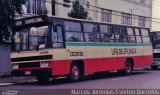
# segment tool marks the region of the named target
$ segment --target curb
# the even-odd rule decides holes
[[[0,86],[10,85],[17,84],[25,83],[29,82],[33,82],[37,81],[35,78],[31,77],[13,77],[10,76],[6,77],[0,77]]]

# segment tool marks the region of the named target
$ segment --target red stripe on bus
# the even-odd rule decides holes
[[[85,74],[88,74],[96,72],[107,71],[111,70],[124,69],[125,62],[127,57],[116,57],[112,58],[103,58],[87,59],[83,59],[84,63],[84,69]],[[52,73],[54,76],[59,75],[66,75],[70,73],[70,66],[72,62],[72,60],[64,60],[62,61],[53,61],[52,64]],[[152,56],[136,56],[132,57],[134,61],[134,67],[141,67],[146,66],[152,64]]]

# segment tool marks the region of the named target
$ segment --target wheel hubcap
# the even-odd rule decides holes
[[[79,76],[79,70],[77,66],[74,66],[72,69],[72,75],[74,78],[78,78]]]

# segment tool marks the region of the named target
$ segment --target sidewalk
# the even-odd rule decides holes
[[[0,84],[5,83],[24,83],[30,81],[34,81],[32,80],[36,81],[37,80],[33,77],[16,77],[7,76],[3,77],[0,77]]]

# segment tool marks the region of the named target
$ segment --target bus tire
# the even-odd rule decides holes
[[[158,66],[151,66],[151,69],[154,70],[158,70]]]
[[[37,75],[36,78],[37,79],[39,83],[43,83],[44,84],[49,83],[50,79],[50,76],[46,75]]]
[[[82,79],[83,74],[81,69],[80,66],[80,65],[73,63],[71,66],[70,71],[69,80],[72,82],[76,82]]]
[[[131,60],[127,60],[125,64],[125,69],[122,70],[118,70],[118,73],[122,75],[127,75],[131,74],[131,73],[133,69],[133,64]]]

